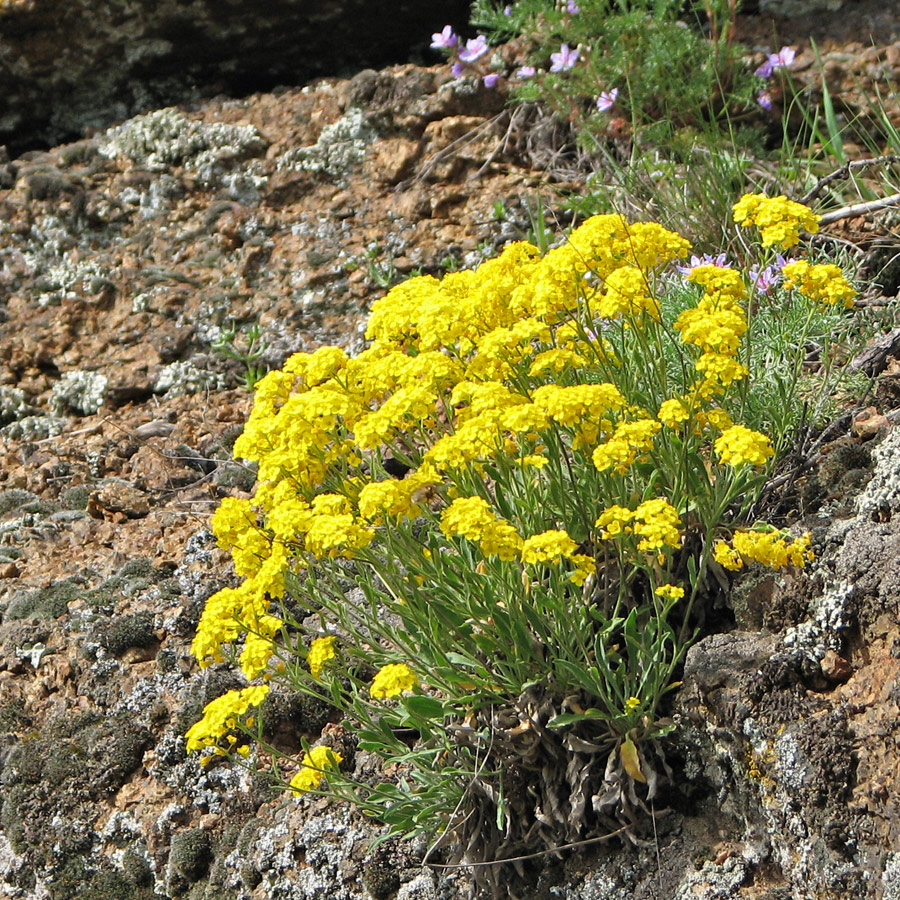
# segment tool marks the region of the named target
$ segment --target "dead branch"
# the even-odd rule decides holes
[[[820,179],[810,191],[796,202],[807,205],[820,194],[823,189],[834,181],[847,178],[852,171],[893,163],[900,162],[900,155],[883,155],[873,158],[850,161],[838,169]]]

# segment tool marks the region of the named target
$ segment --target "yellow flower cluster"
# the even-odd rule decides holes
[[[735,467],[748,463],[757,466],[764,466],[767,460],[774,452],[770,439],[765,435],[740,425],[734,425],[724,430],[715,443],[715,450],[719,458],[723,463]]]
[[[549,530],[525,539],[521,548],[521,560],[527,564],[534,564],[555,561],[564,557],[571,558],[577,548],[575,541],[563,530]]]
[[[305,753],[300,769],[289,782],[295,796],[299,796],[302,793],[317,789],[329,771],[335,771],[343,760],[342,755],[328,746],[318,746]]]
[[[311,645],[307,656],[307,660],[312,678],[319,679],[325,666],[330,660],[335,658],[336,654],[335,645],[337,639],[333,636],[315,638]]]
[[[746,194],[733,207],[734,222],[745,227],[757,226],[760,230],[763,247],[777,246],[783,249],[790,249],[798,243],[801,229],[813,235],[819,231],[818,219],[807,206],[789,200],[783,195],[771,199],[763,194]]]
[[[810,299],[828,305],[841,303],[848,308],[852,308],[856,291],[847,280],[839,266],[832,264],[811,264],[803,260],[788,263],[782,267],[785,288],[797,290]]]
[[[321,559],[378,557],[385,549],[380,539],[409,519],[440,520],[435,540],[463,538],[497,561],[525,566],[567,566],[570,581],[581,586],[595,570],[594,548],[579,554],[579,543],[623,537],[622,548],[661,555],[682,545],[681,498],[648,498],[639,467],[696,442],[711,478],[715,478],[705,428],[721,432],[714,444],[717,460],[730,466],[763,465],[773,452],[769,438],[733,423],[723,406],[730,386],[748,375],[739,353],[747,330],[747,289],[741,274],[724,266],[698,265],[687,276],[703,296],[673,322],[694,372],[667,397],[637,369],[629,349],[669,338],[669,322],[662,322],[658,294],[662,266],[689,253],[689,241],[655,223],[631,224],[619,215],[591,217],[543,257],[531,243],[516,242],[472,271],[416,277],[396,286],[373,305],[366,332],[371,345],[354,358],[335,346],[295,355],[258,383],[252,413],[234,448],[235,456],[259,464],[254,496],[223,501],[211,522],[220,547],[230,552],[241,584],[218,591],[208,601],[191,648],[202,666],[224,658],[222,646],[242,642],[241,667],[248,680],[266,678],[282,621],[272,612],[289,578]],[[749,194],[735,206],[735,221],[761,228],[764,243],[788,246],[817,224],[810,211],[782,199]],[[597,506],[567,534],[559,520],[572,504],[550,493],[549,510],[516,505],[560,477],[563,461],[571,466],[565,490],[575,487],[579,467],[594,466],[589,480],[605,495],[584,498]],[[785,283],[821,303],[847,302],[852,290],[835,266],[785,265]],[[241,715],[242,692],[230,692],[191,730],[190,748],[215,745]],[[380,670],[369,688],[371,697],[384,700],[415,689],[420,681],[408,665],[391,663]],[[329,748],[315,748],[291,784],[301,792],[319,785],[322,770],[341,761]],[[337,653],[334,636],[314,639],[306,658],[312,678],[319,679]],[[735,534],[735,543],[715,552],[749,559],[779,552],[757,538],[751,554]],[[411,467],[402,477],[392,477],[391,455]],[[658,596],[678,600],[684,589],[663,584]],[[464,559],[455,539],[446,559]],[[603,506],[616,496],[636,507]],[[785,544],[789,560],[802,551]],[[425,567],[408,584],[426,579]]]
[[[384,665],[376,674],[370,687],[370,693],[373,698],[385,699],[400,695],[406,691],[412,691],[418,686],[419,680],[410,667],[402,663]]]
[[[652,294],[644,271],[634,266],[627,266],[611,272],[605,280],[606,292],[593,308],[601,318],[613,319],[621,315],[638,318],[645,313],[655,320],[659,320],[660,312],[658,301]]]
[[[642,502],[634,511],[624,507],[616,505],[606,508],[594,524],[601,529],[602,540],[608,540],[623,534],[634,534],[641,538],[636,548],[643,551],[660,551],[666,546],[677,548],[681,546],[680,518],[675,508],[664,498],[656,498]]]
[[[727,542],[719,541],[714,546],[713,558],[725,568],[734,571],[740,570],[746,561],[755,561],[773,569],[779,569],[789,565],[803,567],[807,561],[811,561],[816,557],[810,547],[810,534],[806,533],[790,541],[779,531],[742,531],[734,533],[730,547]]]
[[[483,498],[477,497],[456,498],[443,512],[441,518],[441,529],[447,537],[458,535],[477,543],[486,556],[496,555],[502,560],[511,560],[516,559],[524,542],[513,525],[498,516],[492,511],[488,502]]]
[[[238,720],[246,714],[251,707],[259,706],[268,694],[269,689],[268,685],[258,685],[230,691],[208,703],[204,709],[202,718],[187,730],[186,736],[188,752],[217,746],[220,739],[237,726]]]
[[[533,244],[515,243],[474,271],[451,273],[440,280],[426,275],[399,284],[373,306],[366,332],[373,345],[353,359],[335,346],[296,355],[258,382],[253,410],[234,450],[236,457],[258,462],[258,482],[253,498],[224,500],[211,522],[220,545],[231,552],[242,585],[217,592],[208,602],[192,649],[202,664],[222,658],[221,648],[248,630],[256,635],[245,643],[245,673],[263,672],[278,624],[269,613],[270,602],[284,594],[283,571],[312,558],[351,556],[365,550],[386,523],[419,515],[426,488],[441,486],[447,474],[520,446],[523,464],[543,465],[539,435],[552,426],[579,429],[576,439],[591,447],[602,431],[611,432],[625,401],[617,387],[577,375],[592,362],[609,359],[602,340],[586,336],[572,317],[579,304],[625,303],[631,312],[657,310],[648,287],[657,268],[688,253],[688,241],[654,223],[630,224],[619,215],[591,217],[570,235],[570,240],[541,257]],[[352,478],[335,481],[335,472],[356,472],[364,461],[377,474],[383,446],[402,435],[423,450],[423,463],[403,479]],[[522,542],[511,526],[497,521],[478,538],[485,552],[510,559]],[[633,423],[615,463],[620,468],[649,445],[643,433],[659,424]],[[529,394],[510,377],[516,370],[532,379],[551,380],[564,373],[567,384],[532,384]]]
[[[614,469],[623,475],[634,462],[638,454],[652,449],[654,436],[658,433],[661,427],[660,423],[652,419],[642,419],[634,422],[623,422],[617,425],[610,439],[596,447],[592,455],[593,463],[599,471]]]
[[[740,304],[748,296],[741,274],[731,269],[712,265],[696,266],[688,275],[688,280],[703,287],[704,293],[696,307],[683,310],[673,325],[681,334],[682,342],[700,347],[702,354],[694,365],[703,377],[695,386],[698,395],[705,400],[748,374],[748,369],[734,358],[738,351],[742,337],[747,329],[746,315]]]

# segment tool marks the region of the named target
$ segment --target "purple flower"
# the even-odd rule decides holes
[[[453,63],[451,70],[452,75],[456,78],[460,77],[464,74],[468,67],[463,63],[458,61]]]
[[[500,77],[498,73],[489,73],[483,77],[483,83],[486,88],[491,89],[495,87]]]
[[[503,11],[503,13],[506,17],[511,16],[512,12],[512,6],[506,6]]]
[[[458,41],[458,37],[453,31],[452,26],[446,24],[440,33],[433,33],[430,47],[436,49],[449,49],[457,45]]]
[[[573,68],[579,57],[579,51],[575,49],[570,50],[567,44],[563,43],[560,48],[560,52],[551,54],[551,63],[550,72],[557,73],[567,71]]]
[[[566,8],[568,13],[572,15],[577,15],[580,11],[580,7],[575,0],[567,0]]]
[[[773,68],[784,67],[790,66],[795,61],[796,53],[790,46],[783,46],[775,56],[777,61],[773,61]]]
[[[516,78],[526,79],[534,77],[536,74],[536,69],[532,66],[522,66],[515,72]]]
[[[771,93],[767,91],[760,91],[757,95],[756,99],[759,106],[766,110],[771,110],[773,105],[773,97]]]
[[[596,101],[597,110],[601,112],[606,112],[615,104],[618,94],[618,88],[614,88],[610,91],[602,91]]]
[[[709,254],[705,254],[701,256],[692,255],[688,264],[684,265],[676,265],[676,269],[684,276],[688,275],[693,269],[703,266],[713,266],[721,268],[731,268],[732,264],[728,259],[726,253],[721,253],[716,256]]]
[[[775,69],[790,66],[795,59],[796,53],[791,47],[784,46],[777,53],[769,54],[765,62],[755,70],[754,74],[760,77],[769,78]]]
[[[773,288],[777,285],[782,276],[781,269],[773,264],[760,271],[757,266],[753,266],[749,271],[750,280],[757,291],[763,294],[769,294]]]
[[[490,50],[489,46],[486,39],[483,35],[478,35],[476,38],[467,40],[464,49],[459,51],[458,56],[460,61],[464,63],[471,63],[477,60]]]

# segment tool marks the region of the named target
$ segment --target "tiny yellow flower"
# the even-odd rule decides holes
[[[527,564],[534,564],[555,561],[563,557],[570,557],[577,549],[577,543],[563,530],[549,530],[525,539],[522,546],[521,553],[522,561]]]
[[[790,249],[798,243],[801,229],[813,235],[819,230],[818,217],[806,206],[789,200],[783,195],[771,198],[763,194],[745,194],[733,207],[734,222],[744,227],[757,226],[760,230],[763,247],[768,247],[776,245],[784,249]]]
[[[295,796],[308,791],[318,788],[328,771],[335,771],[343,759],[342,755],[326,745],[313,748],[305,755],[300,769],[291,780],[290,785]]]
[[[641,703],[640,699],[634,696],[630,696],[625,702],[626,711],[631,711],[640,707]]]
[[[406,664],[400,663],[398,664],[388,664],[381,668],[374,678],[370,688],[370,693],[373,698],[385,699],[399,695],[406,691],[411,691],[416,688],[419,682],[414,672]]]
[[[715,442],[715,450],[721,461],[726,464],[734,467],[747,463],[757,466],[764,466],[767,460],[774,452],[770,439],[765,435],[751,430],[741,425],[735,425],[726,429]]]
[[[336,657],[335,644],[337,639],[333,636],[316,638],[312,643],[307,658],[312,677],[318,680],[327,662]]]
[[[682,587],[670,584],[665,584],[655,589],[654,593],[658,596],[665,598],[676,599],[682,599],[686,593]]]

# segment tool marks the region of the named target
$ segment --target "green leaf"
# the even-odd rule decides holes
[[[479,668],[479,663],[472,658],[454,651],[446,653],[447,660],[455,665],[456,665],[471,669],[475,669]]]
[[[443,703],[437,699],[432,697],[419,695],[411,695],[403,698],[402,703],[410,714],[425,719],[441,719],[445,716],[445,711]]]
[[[548,723],[548,727],[555,728],[563,727],[567,725],[589,720],[602,720],[609,721],[611,717],[596,708],[590,708],[580,714],[576,713],[562,714],[553,717]]]

